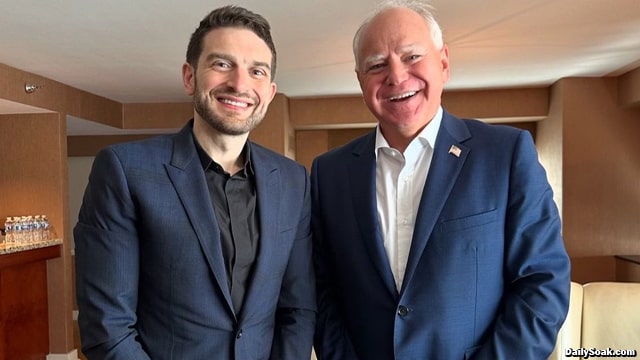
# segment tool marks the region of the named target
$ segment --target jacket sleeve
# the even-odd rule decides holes
[[[309,178],[305,168],[300,167],[304,176],[304,190],[301,211],[293,245],[283,279],[275,317],[275,328],[270,359],[288,359],[293,360],[310,359],[316,316],[315,293],[315,282],[311,258],[312,250],[310,222],[311,211]]]
[[[506,210],[505,229],[505,292],[501,309],[496,318],[492,333],[487,340],[475,353],[473,359],[546,359],[553,350],[558,332],[567,314],[569,301],[570,279],[570,264],[561,235],[561,222],[544,169],[538,161],[536,149],[528,132],[521,132],[511,162],[508,206]]]
[[[332,360],[357,359],[348,335],[342,316],[337,304],[334,284],[338,283],[333,279],[335,275],[328,256],[324,238],[322,221],[320,216],[321,198],[319,191],[319,166],[317,159],[313,161],[311,176],[312,190],[312,229],[314,246],[313,253],[316,281],[318,314],[314,339],[314,346],[318,360]]]
[[[132,199],[127,189],[127,182],[120,162],[113,150],[106,149],[99,153],[94,162],[79,215],[78,222],[74,229],[77,301],[79,310],[78,322],[80,330],[83,353],[90,359],[100,359],[145,360],[149,358],[136,338],[137,333],[135,329],[137,300],[139,256],[138,239],[136,229],[136,213]]]

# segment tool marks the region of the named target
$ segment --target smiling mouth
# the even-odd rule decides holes
[[[411,92],[407,92],[388,98],[387,101],[392,102],[399,102],[404,101],[413,97],[417,94],[417,91],[409,91]]]
[[[225,98],[218,98],[218,101],[224,104],[225,104],[237,107],[246,108],[250,107],[253,104],[249,103],[240,101],[237,101]]]

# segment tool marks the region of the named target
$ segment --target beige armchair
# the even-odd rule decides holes
[[[594,282],[583,285],[576,283],[571,284],[570,306],[568,316],[559,333],[556,347],[549,360],[567,359],[567,351],[587,351],[591,350],[602,351],[623,351],[628,350],[635,351],[637,357],[640,350],[640,283],[606,282]]]

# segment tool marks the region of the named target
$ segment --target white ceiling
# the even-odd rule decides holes
[[[0,62],[120,102],[167,102],[187,100],[182,89],[180,71],[189,37],[203,16],[216,6],[229,4],[225,1],[184,0],[180,1],[134,0],[89,1],[85,0],[0,0]],[[466,89],[549,85],[562,77],[618,75],[640,65],[640,0],[433,0],[451,55],[452,78],[446,89]],[[239,0],[234,3],[262,14],[271,22],[278,55],[277,83],[279,92],[291,97],[356,94],[360,92],[353,70],[351,39],[360,22],[379,2],[372,0]]]

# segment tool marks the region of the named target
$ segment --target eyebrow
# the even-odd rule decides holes
[[[377,55],[368,56],[368,57],[364,59],[363,64],[365,64],[367,66],[382,61],[386,58],[384,55],[380,54],[375,54]]]
[[[221,59],[226,60],[230,62],[237,63],[236,58],[230,55],[222,53],[214,52],[208,54],[205,60],[207,64],[208,63],[215,59]],[[269,70],[271,70],[271,66],[269,63],[260,61],[255,61],[255,59],[252,63],[252,66],[257,67],[264,67]]]
[[[386,59],[386,56],[382,54],[374,54],[364,59],[363,63],[367,66],[382,61]],[[399,54],[404,54],[413,52],[417,50],[417,49],[421,49],[424,47],[414,44],[409,44],[411,45],[404,46],[399,48],[394,51]]]

